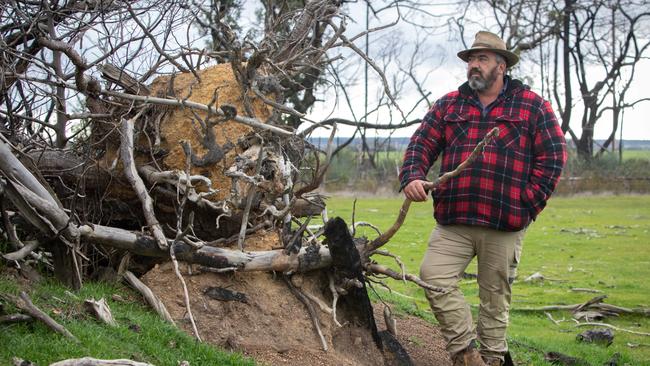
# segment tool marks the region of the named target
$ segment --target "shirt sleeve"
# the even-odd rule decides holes
[[[522,194],[522,199],[530,208],[533,219],[542,211],[551,195],[555,189],[567,159],[566,143],[562,130],[548,101],[544,101],[540,115],[536,123],[536,131],[534,136],[532,169],[529,180]]]
[[[400,191],[413,180],[425,180],[428,171],[435,161],[444,146],[444,126],[441,120],[441,106],[442,102],[439,99],[424,117],[421,124],[412,136],[404,155],[403,164],[399,174],[400,184]]]

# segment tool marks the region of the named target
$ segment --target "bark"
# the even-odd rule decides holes
[[[133,154],[134,142],[133,138],[135,118],[127,120],[123,120],[121,126],[122,142],[120,148],[120,154],[124,167],[124,174],[136,193],[137,196],[141,203],[145,219],[154,237],[161,248],[168,248],[166,239],[161,226],[156,217],[154,211],[154,206],[153,201],[142,179],[138,174],[135,164],[135,160]]]
[[[64,242],[67,246],[57,244],[51,247],[55,263],[54,268],[56,277],[67,285],[75,289],[80,288],[82,280],[74,252],[70,252],[77,241],[79,234],[76,226],[70,223],[67,213],[60,207],[58,202],[43,185],[13,154],[4,140],[0,139],[0,171],[6,180],[5,192],[8,198],[29,222],[49,238],[58,243],[60,241]]]
[[[104,298],[99,299],[101,300],[88,299],[84,301],[84,303],[89,312],[90,312],[99,320],[108,325],[113,326],[117,325],[113,317],[110,309]]]
[[[10,149],[8,144],[5,141],[3,136],[0,140],[0,171],[9,179],[19,182],[23,185],[29,187],[34,187],[34,193],[38,195],[41,198],[50,201],[54,204],[56,203],[50,194],[40,183],[23,165],[13,154]]]
[[[106,170],[101,168],[96,164],[82,160],[80,157],[70,151],[57,149],[48,149],[46,150],[34,150],[29,152],[28,155],[35,163],[38,170],[46,177],[50,176],[59,178],[68,186],[76,186],[82,178],[85,182],[85,186],[98,191],[104,191],[110,182],[115,178]]]
[[[346,224],[342,219],[337,217],[329,221],[325,227],[325,235],[328,241],[332,257],[334,275],[340,279],[357,279],[362,286],[355,286],[348,289],[347,295],[343,297],[339,303],[341,307],[345,308],[355,321],[368,329],[371,333],[376,345],[379,349],[383,349],[382,341],[379,335],[373,313],[373,309],[366,291],[365,279],[363,275],[361,263],[361,258]]]
[[[23,314],[7,314],[9,315],[4,315],[0,316],[0,324],[16,323],[21,322],[34,320],[31,316]]]
[[[72,289],[77,290],[82,287],[82,280],[81,275],[77,269],[77,265],[75,256],[74,249],[58,240],[50,240],[45,245],[45,249],[52,254],[54,273],[56,279],[66,286]]]
[[[302,272],[329,267],[332,261],[329,251],[326,247],[309,246],[301,248],[297,254],[285,255],[281,249],[268,251],[246,252],[206,246],[196,249],[187,244],[178,242],[174,244],[174,253],[179,260],[189,263],[194,263],[217,269],[232,269],[240,271],[274,271],[285,272],[289,271]],[[160,249],[152,237],[134,233],[127,230],[99,225],[90,226],[84,225],[79,228],[82,239],[95,244],[105,245],[126,250],[135,254],[153,257],[160,257],[165,258],[169,257],[168,251]]]

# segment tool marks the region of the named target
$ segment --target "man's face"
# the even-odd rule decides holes
[[[468,58],[467,67],[468,69],[467,74],[469,85],[475,91],[480,92],[488,90],[495,82],[502,72],[500,69],[500,65],[497,61],[494,53],[487,51],[478,51],[470,54]]]

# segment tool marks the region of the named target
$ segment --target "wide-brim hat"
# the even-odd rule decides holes
[[[475,51],[490,51],[498,54],[502,56],[506,59],[506,64],[508,68],[513,66],[519,62],[519,56],[507,49],[504,41],[500,37],[493,33],[485,31],[480,31],[476,33],[474,42],[471,47],[471,48],[458,52],[457,56],[464,61],[467,62],[470,54]]]

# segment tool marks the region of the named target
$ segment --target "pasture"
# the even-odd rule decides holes
[[[576,335],[586,330],[603,326],[580,326],[567,311],[530,311],[526,310],[545,306],[579,304],[599,295],[607,295],[606,303],[629,308],[650,308],[650,196],[600,196],[554,197],[535,223],[529,227],[525,240],[518,278],[514,285],[511,316],[508,338],[516,360],[525,365],[547,365],[543,354],[552,351],[584,359],[591,365],[601,365],[612,358],[615,353],[621,353],[620,364],[639,365],[650,365],[650,317],[637,315],[627,315],[607,318],[601,321],[617,328],[612,330],[615,335],[613,344],[608,347],[577,342]],[[417,275],[428,236],[434,224],[431,200],[413,204],[404,224],[395,236],[384,248],[400,257],[407,271]],[[376,285],[376,293],[384,300],[394,304],[394,310],[418,315],[435,322],[431,315],[422,290],[414,284],[386,279],[387,284],[394,290],[392,294]],[[402,202],[402,198],[363,198],[356,201],[355,222],[366,221],[385,231],[394,222]],[[328,200],[328,217],[340,216],[351,224],[353,197],[333,197]],[[475,310],[478,303],[478,292],[476,280],[461,280],[461,288]],[[369,227],[360,227],[357,234],[374,238],[377,234]],[[399,268],[393,259],[375,256],[376,260],[395,269]],[[523,280],[537,271],[544,276],[544,280],[527,282]],[[476,273],[475,261],[471,263],[467,273]],[[574,290],[588,289],[600,292],[594,293]]]

